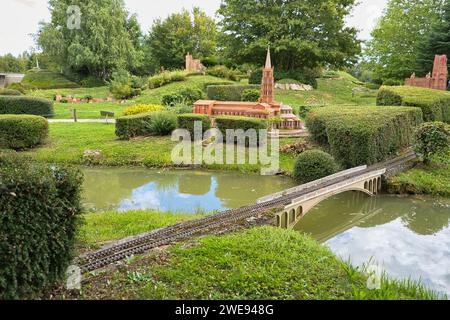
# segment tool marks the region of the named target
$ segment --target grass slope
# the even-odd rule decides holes
[[[35,71],[37,70],[30,70],[25,76],[23,80],[22,79],[22,84],[33,87],[39,89],[69,88],[75,88],[79,87],[79,85],[69,80],[62,75],[58,73],[45,70]]]

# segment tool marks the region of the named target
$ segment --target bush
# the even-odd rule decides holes
[[[429,164],[433,156],[447,151],[450,147],[450,126],[441,122],[435,122],[431,123],[425,123],[418,127],[414,135],[414,148],[417,153],[423,157],[424,163]]]
[[[69,80],[62,74],[45,70],[30,70],[25,76],[21,83],[26,87],[29,86],[38,89],[51,89],[74,88],[78,88],[79,86],[78,84]]]
[[[384,80],[383,81],[383,85],[386,86],[402,86],[404,83],[405,82],[401,80],[391,79],[386,79]]]
[[[20,91],[11,89],[4,89],[0,88],[0,95],[11,96],[19,96],[23,94]]]
[[[253,129],[257,130],[258,137],[258,141],[260,141],[260,135],[259,130],[263,129],[267,129],[269,124],[267,120],[255,118],[246,117],[226,116],[220,116],[215,119],[216,128],[220,130],[223,135],[224,141],[226,141],[226,130],[228,129],[237,130],[241,129],[245,131],[250,130],[248,129]]]
[[[53,102],[49,100],[40,98],[20,96],[19,97],[13,96],[0,96],[0,114],[23,114],[38,115],[46,117],[50,117],[54,116]]]
[[[0,295],[0,299],[13,299],[30,298],[34,294],[56,284],[64,278],[66,270],[73,258],[74,241],[81,211],[80,200],[81,196],[82,174],[77,170],[57,165],[48,166],[31,162],[10,154],[0,155]]]
[[[15,90],[21,92],[19,93],[25,94],[27,89],[22,83],[19,83],[15,82],[17,83],[12,83],[8,85],[7,89]]]
[[[192,105],[195,102],[205,97],[203,91],[197,88],[186,88],[184,89],[178,93],[174,93],[162,96],[162,103],[166,106],[174,106],[180,104],[188,105]]]
[[[259,90],[261,86],[253,85],[212,85],[208,86],[206,90],[208,99],[212,100],[223,101],[241,101],[242,95],[245,90],[252,89]]]
[[[312,70],[306,69],[302,70],[298,70],[282,71],[275,69],[274,74],[274,78],[276,82],[277,82],[283,79],[292,79],[297,81],[303,84],[307,84],[313,86],[316,90],[318,85],[316,78],[320,77],[320,73],[319,70]],[[261,85],[262,75],[262,69],[258,69],[260,70],[253,71],[250,77],[249,82],[250,84]]]
[[[337,172],[339,168],[334,159],[331,155],[322,151],[318,150],[309,150],[300,154],[297,159],[294,168],[293,173],[293,177],[298,184],[303,184],[320,179],[333,174]]]
[[[239,79],[239,72],[235,70],[230,69],[223,65],[220,65],[207,69],[206,73],[209,75],[230,80],[233,81],[238,81]]]
[[[91,75],[80,80],[80,83],[82,87],[89,88],[100,87],[105,85],[105,83],[103,80]]]
[[[196,121],[202,122],[202,137],[205,132],[211,128],[211,120],[207,115],[193,114],[181,114],[177,116],[178,122],[178,128],[183,129],[185,129],[189,131],[192,139],[194,139],[194,125]]]
[[[150,89],[153,89],[161,87],[170,83],[175,82],[185,81],[187,77],[187,71],[177,70],[172,72],[166,71],[162,72],[153,76],[148,79],[148,85]]]
[[[143,87],[145,84],[140,78],[132,76],[125,70],[120,70],[113,73],[112,78],[109,85],[110,91],[116,99],[129,99],[139,95],[142,93]]]
[[[145,113],[136,115],[120,117],[116,119],[116,128],[115,132],[118,137],[123,140],[128,140],[128,139],[140,136],[146,136],[151,134],[150,127],[150,122],[152,113]]]
[[[394,107],[325,107],[312,110],[306,117],[306,124],[313,139],[318,142],[329,146],[332,156],[346,167],[353,167],[361,165],[370,165],[383,161],[403,148],[408,146],[412,143],[415,127],[422,123],[422,111],[418,108]]]
[[[260,97],[260,90],[254,89],[247,89],[242,91],[241,101],[248,102],[255,102],[259,101]]]
[[[177,125],[177,116],[171,112],[166,111],[166,112],[154,112],[150,118],[150,126],[149,124],[150,133],[154,135],[163,136],[169,135],[176,129]]]
[[[424,116],[424,120],[429,122],[438,121],[442,121],[450,123],[450,94],[449,92],[423,88],[404,86],[390,87],[384,86],[380,88],[377,99],[377,105],[412,106],[421,108]]]
[[[18,150],[31,148],[42,143],[48,135],[48,123],[46,119],[40,116],[24,115],[0,115],[0,148],[4,148]]]
[[[152,112],[161,111],[164,109],[163,106],[159,105],[150,105],[142,104],[138,104],[127,108],[123,111],[123,116],[138,115],[136,114],[148,113]]]

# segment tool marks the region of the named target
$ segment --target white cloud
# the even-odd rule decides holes
[[[37,33],[39,21],[50,21],[50,14],[48,8],[47,0],[1,0],[0,5],[0,55],[11,52],[16,55],[34,46],[34,42],[31,34]],[[162,19],[171,13],[180,11],[183,8],[190,9],[194,6],[198,6],[205,10],[208,14],[213,16],[220,5],[221,0],[165,0],[164,2],[139,0],[125,0],[127,9],[132,13],[136,13],[144,31],[148,31],[154,19],[161,17]],[[384,7],[386,6],[387,0],[360,0],[361,4],[354,10],[353,17],[348,18],[348,24],[356,27],[361,30],[360,37],[365,40],[370,36],[370,32],[376,19],[380,16]]]

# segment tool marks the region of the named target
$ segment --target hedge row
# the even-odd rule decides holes
[[[384,86],[379,89],[377,100],[377,105],[382,106],[409,106],[418,107],[422,109],[425,121],[442,121],[450,123],[450,94],[449,92],[423,88],[404,86],[388,87],[390,86]]]
[[[344,167],[353,167],[366,164],[370,165],[384,160],[401,149],[410,145],[412,141],[415,127],[422,123],[423,114],[419,108],[394,107],[326,107],[313,110],[307,115],[306,124],[314,140],[320,143],[329,145],[331,153]]]
[[[211,120],[207,115],[195,114],[180,114],[182,115],[178,115],[178,128],[183,129],[185,129],[189,131],[192,139],[194,139],[194,128],[195,122],[201,122],[202,124],[202,137],[205,132],[211,128]]]
[[[19,150],[30,148],[43,143],[43,141],[48,137],[48,122],[44,117],[29,115],[0,115],[0,148]]]
[[[171,112],[163,111],[156,111],[158,112],[145,113],[136,115],[120,117],[116,121],[116,134],[120,139],[125,140],[136,137],[141,136],[157,135],[160,136],[169,135],[172,131],[176,129],[177,123],[177,116]]]
[[[259,90],[261,86],[255,85],[212,85],[208,86],[206,90],[208,99],[212,100],[223,101],[241,101],[242,93],[246,90],[251,89],[255,89]]]
[[[226,133],[227,129],[237,130],[241,129],[246,131],[250,129],[256,129],[259,138],[259,130],[263,129],[267,129],[269,124],[267,120],[247,117],[224,116],[220,116],[215,119],[215,125],[221,132],[225,142],[227,137]]]
[[[0,114],[24,114],[37,115],[46,117],[50,117],[54,116],[53,102],[49,100],[40,98],[20,96],[0,96]]]
[[[57,283],[63,279],[67,268],[72,260],[75,235],[79,217],[81,213],[80,194],[82,179],[81,173],[77,170],[59,166],[48,166],[31,162],[10,154],[0,155],[0,299],[11,299],[30,298],[34,294]]]

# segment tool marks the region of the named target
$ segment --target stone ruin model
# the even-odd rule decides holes
[[[261,88],[261,96],[259,102],[225,101],[201,100],[195,102],[193,109],[193,113],[198,114],[204,114],[211,117],[224,116],[239,116],[266,119],[277,117],[281,118],[280,122],[274,125],[274,129],[302,129],[302,124],[299,118],[293,114],[293,109],[289,106],[283,105],[275,101],[274,95],[275,91],[274,70],[271,63],[270,51],[268,49],[265,67],[264,66]]]
[[[205,66],[203,65],[199,59],[194,59],[192,55],[189,52],[186,56],[186,71],[189,72],[202,72],[206,70]]]
[[[448,84],[447,55],[436,55],[434,62],[433,72],[432,76],[430,73],[424,78],[417,78],[414,72],[411,77],[405,80],[405,85],[408,86],[420,87],[425,88],[429,88],[439,90],[447,90]]]

